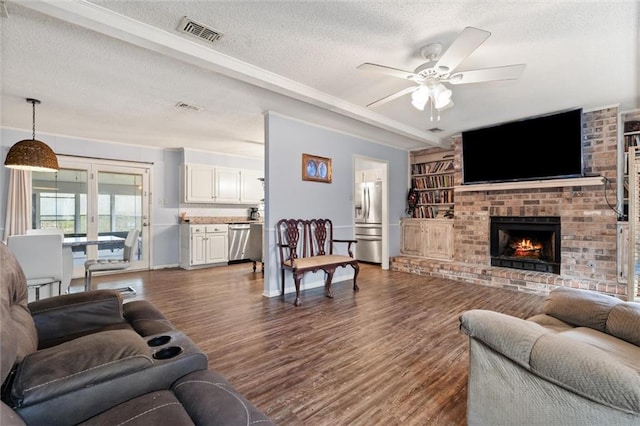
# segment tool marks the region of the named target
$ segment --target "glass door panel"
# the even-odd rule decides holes
[[[141,232],[134,248],[131,269],[148,269],[150,264],[149,243],[149,179],[150,165],[144,164],[119,162],[115,161],[59,156],[60,170],[56,173],[32,172],[32,188],[33,224],[34,228],[62,228],[66,237],[78,237],[89,241],[115,240],[115,244],[109,241],[72,247],[74,268],[73,278],[84,277],[84,262],[88,259],[104,258],[122,258],[124,240],[129,230],[135,228]]]
[[[129,173],[122,171],[98,171],[98,203],[97,228],[99,238],[108,236],[123,239],[118,243],[107,243],[98,245],[98,258],[108,259],[113,258],[122,258],[123,244],[129,230],[134,229],[140,230],[139,240],[134,243],[132,262],[140,262],[143,256],[142,243],[146,236],[143,224],[146,217],[144,203],[143,191],[144,173]]]

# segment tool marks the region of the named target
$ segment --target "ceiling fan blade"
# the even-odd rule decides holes
[[[365,106],[370,107],[378,106],[395,99],[409,93],[410,93],[422,86],[411,86],[377,100]]]
[[[525,64],[518,64],[513,65],[459,72],[451,75],[447,80],[448,83],[454,84],[463,84],[485,82],[489,81],[508,80],[516,79],[520,77],[526,66]]]
[[[490,32],[472,27],[466,27],[458,36],[444,53],[435,65],[435,69],[442,73],[446,73],[451,72],[478,47],[492,34]]]
[[[363,63],[357,67],[357,69],[378,72],[397,77],[405,79],[409,79],[415,75],[414,73],[394,68],[375,64],[369,63]]]

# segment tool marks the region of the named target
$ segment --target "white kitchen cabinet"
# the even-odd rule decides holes
[[[240,169],[230,168],[215,167],[214,198],[214,202],[221,203],[235,204],[240,202]]]
[[[264,177],[261,171],[243,169],[240,171],[241,175],[241,184],[240,197],[241,203],[250,204],[259,204],[264,198],[264,190],[263,181],[259,180]]]
[[[258,204],[264,197],[263,185],[259,179],[263,175],[261,171],[244,169],[195,164],[185,164],[183,171],[184,189],[184,202],[189,203],[247,204]]]
[[[218,264],[227,264],[229,257],[228,224],[212,224],[200,225],[182,224],[180,227],[180,267],[187,269]]]
[[[205,165],[189,164],[185,164],[183,171],[184,191],[184,201],[190,203],[210,203],[215,201],[215,168]]]

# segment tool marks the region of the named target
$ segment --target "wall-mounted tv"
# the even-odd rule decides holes
[[[462,160],[463,184],[470,184],[579,177],[584,176],[582,148],[583,142],[583,129],[582,108],[500,124],[494,126],[462,132]]]

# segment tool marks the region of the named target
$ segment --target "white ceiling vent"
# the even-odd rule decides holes
[[[213,43],[222,38],[224,34],[220,32],[201,23],[195,21],[185,16],[180,22],[178,29],[180,31],[191,35],[208,42]]]
[[[437,127],[433,127],[433,128],[428,129],[428,131],[434,133],[438,133],[443,131],[443,129]]]
[[[181,101],[176,104],[176,108],[195,112],[199,112],[204,110],[204,107],[202,107],[190,104]]]

